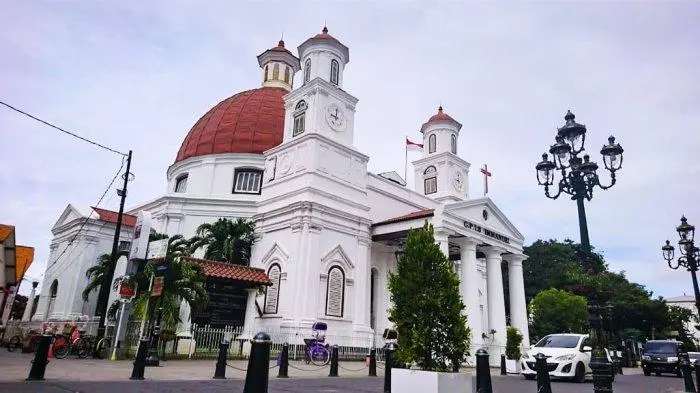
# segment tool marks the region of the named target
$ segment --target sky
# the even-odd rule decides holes
[[[600,149],[613,134],[625,150],[622,170],[617,173],[617,184],[606,192],[596,188],[592,201],[586,203],[591,244],[605,256],[611,270],[626,272],[628,278],[667,298],[693,292],[688,272],[669,269],[659,250],[667,238],[675,244],[681,214],[700,226],[700,209],[697,199],[700,162],[694,155],[700,150],[700,82],[697,66],[700,62],[700,2],[596,1],[492,3],[488,2],[354,1],[297,2],[293,1],[238,2],[220,1],[104,1],[8,1],[0,3],[0,100],[121,152],[132,150],[134,182],[129,185],[128,208],[161,195],[166,189],[166,169],[173,163],[182,140],[199,117],[222,99],[261,84],[256,55],[275,45],[282,35],[290,51],[327,25],[330,33],[350,48],[350,62],[344,70],[344,89],[359,99],[355,121],[355,146],[370,157],[370,172],[404,171],[404,137],[420,142],[420,127],[440,106],[463,125],[458,144],[460,156],[472,164],[469,177],[470,197],[483,196],[483,179],[478,170],[486,163],[491,173],[489,195],[531,244],[536,239],[579,239],[576,204],[568,198],[546,199],[533,167],[552,143],[568,109],[587,127],[586,149],[603,168]],[[122,163],[120,156],[69,136],[0,106],[0,222],[15,225],[18,243],[36,248],[35,262],[27,273],[29,279],[41,278],[46,266],[52,227],[69,202],[85,207],[95,204]],[[99,206],[118,210],[118,199],[113,187]],[[408,184],[413,187],[412,162],[421,154],[410,152]],[[602,183],[610,182],[607,171],[600,170]]]

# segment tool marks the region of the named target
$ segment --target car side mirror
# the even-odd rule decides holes
[[[583,346],[582,351],[583,352],[588,352],[592,351],[592,347],[588,346]]]

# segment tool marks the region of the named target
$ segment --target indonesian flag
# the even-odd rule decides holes
[[[416,143],[411,141],[407,138],[406,139],[406,150],[417,151],[422,151],[423,149],[423,144]]]

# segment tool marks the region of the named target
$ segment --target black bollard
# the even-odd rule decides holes
[[[329,377],[338,377],[338,345],[336,344],[332,347],[330,368]]]
[[[542,353],[537,353],[539,354],[535,355],[536,363],[535,367],[537,372],[537,383],[538,393],[552,393],[551,383],[546,359],[548,358]]]
[[[692,376],[692,367],[689,361],[688,354],[686,353],[682,353],[679,355],[680,359],[679,366],[683,375],[685,392],[690,392],[694,393],[696,392]]]
[[[288,370],[289,362],[288,364],[289,348],[289,344],[285,342],[282,347],[282,351],[280,357],[280,361],[278,374],[277,378],[288,378]]]
[[[147,339],[140,340],[140,341],[135,360],[134,359],[132,373],[130,380],[144,380],[144,375],[146,360],[147,353],[150,342],[151,341]]]
[[[48,359],[48,354],[51,343],[53,337],[50,335],[42,335],[38,345],[32,365],[28,376],[26,381],[44,380],[44,376],[46,367],[49,362]]]
[[[372,377],[376,377],[377,376],[376,367],[376,349],[372,348],[370,352],[369,367],[369,371],[368,376]]]
[[[696,361],[694,363],[694,368],[696,376],[696,384],[699,388],[700,386],[700,363]]]
[[[504,354],[501,354],[500,363],[500,375],[507,375],[506,364],[506,358]]]
[[[388,343],[385,347],[385,365],[384,384],[384,388],[383,393],[391,393],[391,371],[393,367],[394,363],[394,353],[397,347],[397,343]]]
[[[492,387],[490,370],[489,361],[489,355],[486,349],[482,348],[476,351],[476,385],[477,393],[493,393]]]
[[[227,356],[229,344],[223,341],[220,345],[216,366],[215,371],[214,379],[226,379],[225,373],[226,373],[227,360]]]
[[[263,332],[259,332],[252,340],[251,352],[247,369],[245,383],[243,393],[267,393],[268,388],[269,361],[271,340],[269,335]]]

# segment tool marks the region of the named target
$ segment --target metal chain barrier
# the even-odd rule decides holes
[[[366,369],[369,366],[366,366],[366,365],[359,369],[351,369],[344,367],[339,363],[339,367],[344,370],[347,371],[354,372],[358,372]]]
[[[246,372],[248,371],[247,369],[243,369],[232,365],[227,362],[226,365],[226,366],[234,369],[240,371]]]
[[[306,369],[295,366],[291,363],[289,363],[289,367],[293,368],[300,371],[311,372],[317,371],[322,369],[326,368],[326,365],[317,367],[318,368],[310,369]]]

